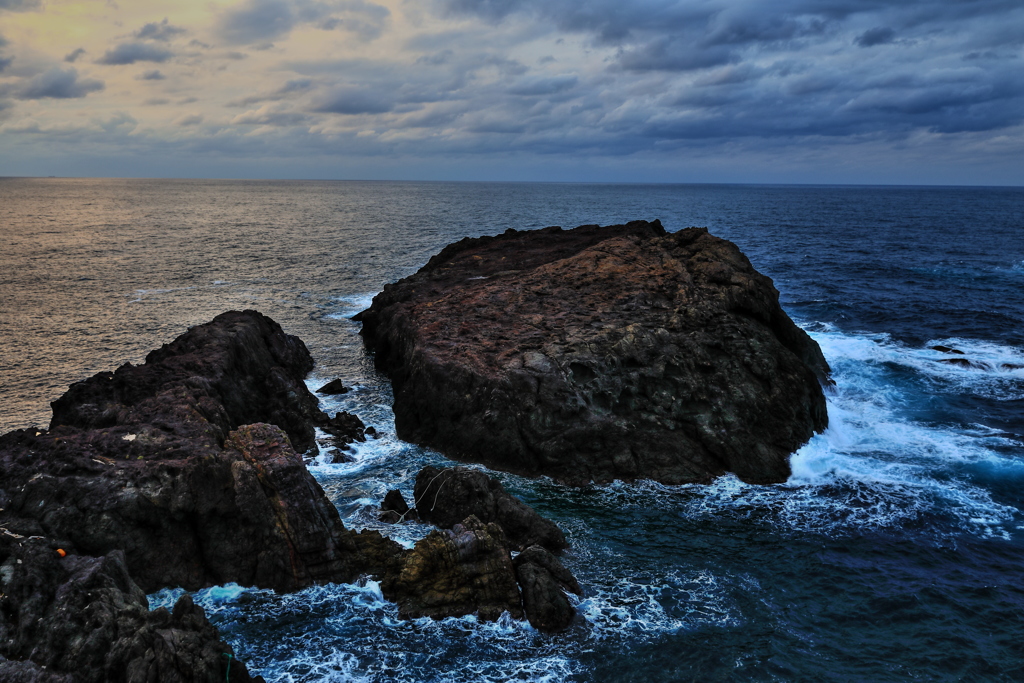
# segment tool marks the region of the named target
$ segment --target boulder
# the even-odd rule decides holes
[[[419,520],[417,512],[409,507],[404,498],[399,490],[395,489],[388,491],[381,505],[382,512],[380,516],[381,521],[389,523],[399,523],[407,521]]]
[[[9,533],[0,536],[0,644],[0,679],[7,681],[82,683],[104,683],[110,681],[188,682],[192,681],[229,682],[263,681],[262,677],[251,677],[242,661],[228,662],[234,655],[232,648],[221,640],[201,609],[185,594],[169,612],[165,607],[150,611],[145,594],[130,578],[123,553],[114,550],[100,558],[67,553],[63,558],[46,538],[17,539]]]
[[[500,526],[514,549],[522,549],[535,544],[557,551],[568,547],[565,536],[555,523],[543,517],[517,498],[508,493],[497,480],[480,471],[462,467],[440,469],[427,465],[417,474],[414,493],[419,518],[443,528],[450,528],[471,514],[485,523],[495,522]]]
[[[397,432],[401,438],[438,449],[449,456],[531,476],[546,475],[570,484],[648,478],[668,483],[703,482],[729,471],[752,483],[783,482],[789,475],[789,455],[828,424],[822,384],[828,384],[829,368],[818,347],[782,310],[772,280],[758,273],[735,245],[694,227],[668,235],[659,222],[636,221],[625,225],[552,228],[464,240],[446,247],[415,274],[386,287],[356,319],[377,366],[392,378]]]
[[[533,626],[539,630],[550,632],[564,630],[570,625],[575,615],[575,610],[564,592],[568,591],[581,596],[582,590],[574,576],[564,566],[559,559],[542,547],[534,545],[521,552],[513,561],[517,579],[521,589],[525,616]]]
[[[315,393],[327,395],[341,395],[347,393],[352,390],[352,388],[344,385],[340,379],[335,379],[320,387]]]
[[[390,571],[380,583],[384,597],[398,604],[402,618],[430,617],[435,619],[476,613],[481,620],[495,621],[505,612],[518,619],[523,618],[522,604],[511,557],[501,527],[494,523],[486,524],[472,515],[449,530],[435,530],[417,543],[413,549],[405,554],[397,571]]]

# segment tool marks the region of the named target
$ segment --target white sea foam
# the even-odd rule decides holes
[[[373,299],[377,292],[373,292],[337,297],[331,300],[337,303],[340,310],[326,315],[325,318],[332,319],[346,319],[351,317],[357,313],[370,307]]]

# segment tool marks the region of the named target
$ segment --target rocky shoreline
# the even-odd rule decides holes
[[[478,469],[424,467],[416,477],[413,508],[394,490],[382,501],[381,518],[396,525],[415,518],[437,527],[408,550],[375,531],[351,531],[304,464],[303,454],[325,445],[340,460],[348,445],[374,433],[354,414],[325,414],[302,380],[314,365],[305,344],[258,311],[230,311],[151,352],[143,365],[126,364],[73,385],[55,403],[47,429],[22,429],[0,436],[0,680],[79,683],[107,681],[257,681],[186,593],[173,607],[150,610],[145,594],[164,588],[198,589],[232,582],[284,592],[372,577],[403,618],[510,615],[546,632],[565,630],[576,620],[575,598],[584,592],[557,555],[570,545],[563,532]],[[704,481],[730,470],[748,482],[778,482],[788,477],[788,455],[827,424],[822,388],[830,371],[815,343],[785,316],[770,280],[757,273],[734,245],[695,228],[668,235],[660,224],[640,221],[621,226],[558,228],[463,241],[445,248],[415,275],[387,287],[360,316],[367,345],[393,380],[399,436],[490,467],[577,483],[649,477],[670,483]],[[325,395],[349,390],[337,380],[320,389]]]
[[[364,575],[380,579],[385,596],[398,604],[402,617],[478,615],[494,619],[505,611],[534,621],[539,628],[565,628],[573,612],[548,617],[551,596],[530,595],[526,610],[500,515],[482,522],[469,510],[452,529],[435,531],[409,551],[374,531],[355,532],[344,527],[338,511],[306,468],[300,453],[315,446],[316,428],[331,434],[338,446],[364,437],[362,422],[348,414],[325,415],[302,380],[313,364],[305,345],[264,315],[250,311],[225,313],[148,355],[144,365],[126,365],[75,384],[55,404],[49,428],[17,430],[0,437],[0,679],[16,681],[255,681],[187,594],[171,609],[148,610],[145,594],[166,587],[200,588],[232,582],[286,592],[321,583],[350,582]]]

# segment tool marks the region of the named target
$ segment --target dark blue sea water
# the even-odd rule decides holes
[[[474,619],[400,621],[375,584],[320,586],[289,595],[228,585],[195,596],[251,668],[273,681],[1024,681],[1024,366],[1024,255],[1024,189],[748,186],[188,181],[2,179],[0,191],[0,430],[49,422],[48,404],[73,381],[132,360],[225,309],[257,308],[306,341],[318,363],[310,387],[339,376],[358,389],[323,407],[351,410],[385,435],[358,448],[355,464],[310,466],[352,527],[378,528],[411,545],[426,527],[389,528],[376,522],[374,509],[390,487],[409,494],[418,468],[445,458],[395,439],[388,382],[372,369],[351,319],[385,283],[412,273],[445,244],[461,238],[524,228],[660,218],[670,231],[697,224],[737,243],[757,268],[774,279],[785,308],[821,345],[838,385],[829,399],[830,428],[793,455],[793,477],[781,486],[751,487],[728,475],[707,486],[666,486],[645,482],[577,489],[501,474],[506,486],[564,527],[573,545],[565,560],[585,587],[578,620],[566,634],[544,635],[519,622],[479,623]],[[975,366],[948,365],[935,345],[955,347]],[[171,602],[179,590],[150,596],[153,605]]]

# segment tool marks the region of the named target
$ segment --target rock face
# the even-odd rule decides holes
[[[172,611],[148,611],[144,594],[165,587],[197,588],[230,582],[290,591],[315,583],[350,581],[363,574],[384,575],[402,553],[401,546],[373,532],[356,533],[345,528],[336,509],[307,470],[293,443],[312,447],[316,426],[330,423],[301,380],[313,363],[304,345],[260,313],[227,312],[148,355],[145,366],[126,365],[72,386],[56,403],[50,430],[20,430],[0,436],[0,538],[18,542],[0,548],[0,679],[21,680],[121,681],[221,681],[227,674],[226,650],[200,609],[184,598]],[[229,680],[249,680],[244,665],[235,662]],[[58,563],[57,547],[68,554]]]
[[[523,617],[522,605],[510,554],[501,527],[494,523],[485,524],[471,515],[452,529],[433,531],[404,556],[399,572],[389,572],[380,585],[385,597],[399,605],[400,615],[406,618],[427,616],[437,619],[476,613],[484,620],[495,620],[506,610],[517,620]]]
[[[363,572],[381,571],[373,558],[392,549],[378,534],[356,534],[344,528],[339,515],[292,447],[292,439],[312,446],[315,425],[328,420],[301,380],[313,363],[302,341],[284,334],[276,323],[254,311],[225,313],[148,355],[145,366],[124,365],[114,373],[102,373],[75,385],[55,404],[50,431],[20,430],[0,437],[0,497],[8,498],[0,519],[9,529],[61,539],[81,553],[98,556],[123,549],[131,576],[147,593],[169,585],[195,589],[229,582],[288,591],[318,582],[350,581]]]
[[[780,482],[789,476],[789,455],[828,423],[821,383],[828,383],[829,369],[818,347],[782,310],[770,279],[757,273],[737,247],[696,227],[667,235],[660,223],[639,221],[619,226],[584,226],[567,231],[556,228],[464,240],[446,247],[416,274],[386,287],[356,319],[362,321],[365,342],[394,383],[396,427],[401,438],[439,449],[454,457],[528,475],[548,475],[568,483],[649,478],[669,483],[700,482],[731,470],[748,483]]]
[[[462,467],[440,469],[428,465],[417,474],[414,492],[419,518],[443,528],[451,528],[471,514],[485,523],[494,522],[500,526],[513,548],[520,550],[535,544],[557,551],[569,547],[564,535],[556,525],[507,492],[500,483],[483,472]]]
[[[8,532],[0,537],[0,680],[79,683],[101,683],[118,681],[208,681],[212,683],[227,680],[240,683],[253,680],[242,661],[228,662],[235,655],[187,594],[181,598],[170,612],[164,607],[150,612],[145,593],[131,580],[121,551],[113,551],[102,557],[71,555],[63,557],[44,539],[18,539]]]
[[[187,595],[171,610],[148,610],[145,594],[164,587],[198,588],[231,582],[288,592],[315,583],[351,581],[364,574],[378,577],[406,616],[479,614],[494,619],[506,609],[519,617],[523,612],[508,544],[500,527],[472,519],[424,540],[409,552],[377,533],[346,530],[337,510],[306,469],[299,450],[313,446],[316,426],[340,439],[365,439],[359,418],[343,413],[332,419],[320,411],[301,379],[313,365],[305,346],[259,312],[228,312],[150,354],[143,366],[126,365],[73,385],[54,405],[54,417],[48,430],[20,430],[0,436],[0,680],[38,683],[233,681],[251,680],[244,664],[228,659],[233,653]]]

